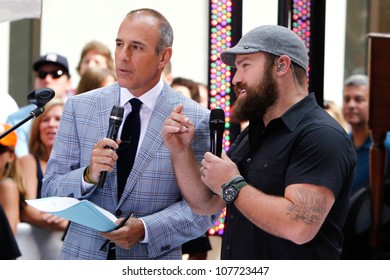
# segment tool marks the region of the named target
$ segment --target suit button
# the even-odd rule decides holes
[[[120,209],[116,211],[115,214],[118,218],[119,217],[122,215],[122,211]]]
[[[161,247],[161,252],[162,252],[166,251],[170,249],[170,245],[166,245],[166,246]]]

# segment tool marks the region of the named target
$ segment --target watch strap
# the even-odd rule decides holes
[[[237,182],[232,185],[237,191],[240,191],[243,187],[247,185],[248,183],[242,178],[243,179]]]
[[[247,183],[244,178],[240,175],[233,177],[229,182],[225,183],[221,186],[223,190],[223,198],[227,203],[228,204],[232,204],[236,199],[238,195],[240,190],[245,186],[247,185]],[[225,189],[229,189],[227,188],[231,188],[235,190],[235,197],[229,197],[227,200],[225,197]]]

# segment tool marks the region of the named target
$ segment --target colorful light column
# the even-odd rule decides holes
[[[225,130],[223,140],[223,148],[226,152],[231,145],[230,120],[232,100],[232,87],[231,83],[232,79],[232,71],[231,67],[226,65],[221,61],[219,56],[222,51],[232,47],[232,24],[233,20],[232,15],[232,1],[228,0],[210,0],[210,34],[209,81],[210,90],[209,95],[209,109],[220,108],[225,111]],[[223,235],[226,210],[225,208],[223,212],[219,217],[212,228],[207,232],[211,235]]]
[[[326,0],[291,0],[291,29],[302,38],[305,43],[308,50],[309,61],[308,74],[308,92],[314,92],[319,105],[323,107],[324,91],[324,68],[325,46],[325,22]]]
[[[232,41],[232,1],[228,0],[210,0],[210,16],[210,37],[209,80],[210,89],[209,96],[209,109],[220,108],[225,111],[225,131],[223,139],[223,147],[226,152],[231,145],[230,138],[230,129],[231,101],[231,82],[232,78],[231,67],[226,65],[221,61],[219,56],[222,51],[231,47]]]
[[[293,31],[301,37],[305,44],[308,50],[310,50],[311,44],[310,46],[311,32],[311,0],[293,0],[292,7],[291,27]],[[308,73],[310,73],[310,67],[309,65]]]

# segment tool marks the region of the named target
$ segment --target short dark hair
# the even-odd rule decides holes
[[[142,12],[147,14],[155,18],[159,21],[160,26],[159,31],[160,35],[158,43],[156,49],[157,54],[160,54],[162,50],[168,47],[172,47],[174,35],[173,34],[173,30],[170,24],[166,18],[159,12],[153,9],[147,8],[140,8],[142,9],[138,9],[130,11],[126,16],[130,16],[138,12]]]
[[[295,62],[291,61],[291,67],[293,72],[296,77],[297,81],[301,87],[303,85],[306,80],[307,82],[307,74],[306,70],[297,64]],[[275,64],[275,60],[280,57],[277,55],[272,54],[270,53],[264,52],[262,53],[266,56],[267,62],[269,62],[271,64]]]

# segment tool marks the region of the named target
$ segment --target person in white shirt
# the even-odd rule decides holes
[[[8,116],[13,113],[17,111],[18,111],[19,107],[15,100],[13,98],[9,93],[3,92],[4,93],[0,93],[0,121],[1,123],[5,123]]]

